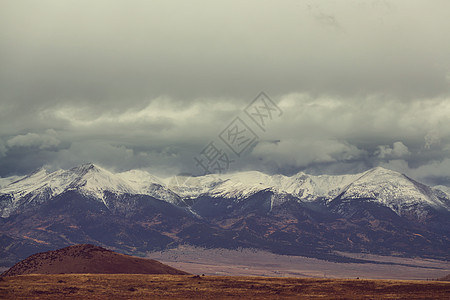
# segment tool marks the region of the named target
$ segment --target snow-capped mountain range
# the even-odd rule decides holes
[[[9,265],[33,253],[80,243],[93,243],[136,255],[145,255],[146,251],[153,251],[184,244],[210,248],[231,248],[244,247],[268,250],[280,254],[300,255],[341,261],[345,259],[335,251],[429,257],[450,260],[450,192],[447,186],[430,187],[414,180],[403,174],[382,168],[375,168],[359,174],[332,176],[327,175],[313,176],[301,172],[292,176],[269,175],[253,171],[221,175],[158,177],[141,170],[115,173],[93,164],[86,164],[67,170],[48,171],[43,168],[26,176],[0,179],[0,265]]]
[[[105,200],[105,192],[117,195],[145,195],[177,205],[188,199],[194,199],[204,195],[213,198],[232,199],[236,202],[242,201],[261,191],[269,191],[279,196],[285,195],[290,197],[277,197],[273,205],[281,205],[284,199],[296,199],[303,202],[325,201],[329,202],[338,197],[348,200],[367,199],[390,208],[400,216],[404,210],[411,209],[417,210],[426,206],[450,210],[450,188],[442,186],[432,188],[419,183],[400,173],[379,167],[357,174],[332,176],[328,175],[313,176],[301,172],[292,176],[270,175],[255,171],[216,175],[208,175],[196,177],[180,176],[160,178],[142,170],[131,170],[126,172],[114,173],[94,164],[89,163],[66,170],[59,170],[51,172],[41,169],[26,176],[18,177],[0,178],[0,197],[4,199],[0,205],[0,215],[4,218],[9,216],[22,206],[37,205],[65,192],[74,190],[86,196],[94,198],[108,206]]]

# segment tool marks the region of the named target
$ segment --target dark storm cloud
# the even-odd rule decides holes
[[[339,173],[350,170],[359,171],[375,166],[381,165],[423,178],[427,170],[432,173],[433,166],[443,165],[435,170],[441,176],[450,176],[450,170],[443,167],[450,156],[450,102],[447,98],[423,99],[405,102],[373,96],[352,98],[317,97],[306,94],[292,94],[281,98],[280,105],[285,113],[279,123],[275,124],[265,136],[268,140],[278,138],[278,143],[260,142],[249,156],[255,156],[266,165],[274,166],[277,171],[281,171],[287,167],[297,166],[297,169],[305,169],[313,173],[320,173],[325,170],[329,173]]]
[[[251,151],[234,163],[232,169],[259,169],[269,172],[291,173],[302,169],[312,172],[357,172],[376,165],[384,165],[424,178],[450,176],[448,172],[450,96],[450,22],[448,18],[449,1],[367,1],[350,2],[322,1],[223,1],[219,2],[201,1],[1,1],[0,10],[0,176],[23,173],[45,164],[51,167],[69,167],[89,160],[114,169],[145,168],[164,174],[192,170],[194,156],[228,124],[262,89],[273,97],[284,111],[283,117],[275,122]]]

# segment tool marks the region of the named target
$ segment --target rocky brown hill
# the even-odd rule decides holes
[[[40,253],[35,254],[16,264],[1,275],[4,276],[11,276],[29,274],[68,274],[72,273],[91,274],[161,274],[184,275],[189,274],[154,260],[135,257],[117,253],[100,247],[88,244],[79,244],[57,250]]]

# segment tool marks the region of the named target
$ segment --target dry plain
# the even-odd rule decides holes
[[[0,298],[5,299],[69,299],[183,299],[187,298],[196,299],[313,299],[317,298],[326,299],[430,299],[448,299],[450,295],[450,282],[430,281],[367,280],[347,279],[330,279],[263,277],[174,275],[100,274],[58,274],[56,275],[24,275],[0,278]]]

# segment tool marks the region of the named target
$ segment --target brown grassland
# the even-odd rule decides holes
[[[334,299],[344,298],[359,299],[365,298],[378,299],[450,299],[450,282],[434,281],[368,280],[348,279],[330,279],[262,277],[172,275],[103,274],[60,274],[56,275],[23,275],[0,278],[0,299],[59,299],[63,298],[82,299],[114,299],[149,298],[182,299],[186,298],[203,299],[262,299],[311,298]]]

